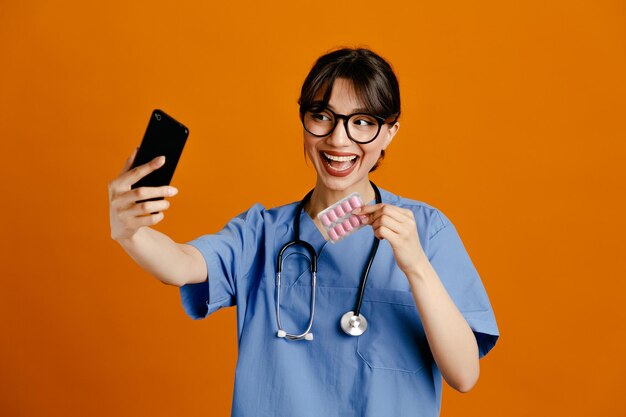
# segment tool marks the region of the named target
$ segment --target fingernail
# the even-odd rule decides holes
[[[174,187],[169,187],[168,190],[168,195],[171,196],[176,195],[178,193],[178,189]]]
[[[157,163],[160,164],[164,162],[165,160],[165,156],[159,156],[157,160]]]
[[[352,212],[352,214],[356,214],[360,213],[362,209],[359,207],[355,208]]]

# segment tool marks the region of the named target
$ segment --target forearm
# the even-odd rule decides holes
[[[148,227],[141,227],[131,238],[117,240],[122,247],[135,261],[138,265],[164,283],[170,285],[181,286],[190,282],[201,282],[206,276],[201,277],[198,268],[194,263],[194,258],[185,250],[184,245],[176,243],[166,235]]]
[[[425,257],[417,270],[407,276],[409,281],[415,302],[418,309],[431,351],[439,369],[447,383],[456,390],[463,392],[469,391],[477,382],[479,374],[479,360],[478,349],[475,337],[467,322],[451,299],[433,267]]]

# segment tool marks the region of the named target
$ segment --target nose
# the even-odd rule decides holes
[[[347,134],[346,126],[345,121],[340,119],[333,130],[329,135],[326,140],[326,142],[336,147],[343,147],[351,145],[351,140]]]

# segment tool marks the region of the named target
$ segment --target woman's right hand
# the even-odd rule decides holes
[[[131,189],[131,186],[142,178],[163,165],[165,161],[165,156],[158,157],[143,165],[130,169],[137,153],[137,148],[128,159],[120,175],[108,184],[110,215],[111,238],[118,241],[132,238],[139,229],[145,226],[151,226],[160,222],[164,217],[163,211],[167,210],[170,204],[168,200],[147,201],[137,204],[136,201],[159,197],[168,197],[176,195],[178,191],[175,187],[168,186],[154,187],[142,187]]]

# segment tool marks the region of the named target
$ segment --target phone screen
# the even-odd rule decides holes
[[[180,157],[187,138],[189,133],[188,129],[182,124],[162,111],[157,109],[152,112],[150,120],[139,149],[131,168],[144,164],[161,155],[164,155],[166,159],[164,165],[142,178],[130,187],[133,189],[146,186],[151,187],[156,187],[170,184],[172,178]],[[159,200],[164,198],[160,197],[149,200]],[[142,200],[140,202],[148,200]]]

